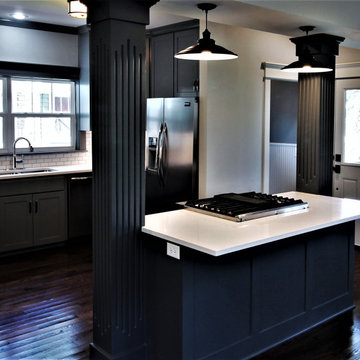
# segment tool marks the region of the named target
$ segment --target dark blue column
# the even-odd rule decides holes
[[[145,122],[145,26],[148,22],[149,7],[157,1],[114,0],[88,0],[90,32],[90,70],[91,116],[93,143],[93,207],[94,295],[94,333],[91,345],[91,359],[145,359],[145,352],[143,270],[143,252],[140,240],[141,229],[144,219],[144,146]]]
[[[326,195],[332,195],[333,138],[334,118],[335,56],[338,55],[339,45],[345,38],[327,34],[316,34],[290,39],[296,46],[296,55],[300,57],[307,53],[334,71],[323,73],[299,74],[298,107],[297,152],[297,177],[296,190],[304,192]]]

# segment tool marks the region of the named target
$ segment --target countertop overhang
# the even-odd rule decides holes
[[[324,228],[350,221],[360,219],[360,200],[344,199],[298,192],[286,192],[278,195],[302,200],[309,203],[308,209],[256,219],[239,223],[198,213],[184,209],[149,215],[145,215],[145,224],[142,228],[143,232],[171,242],[180,245],[214,256],[218,256],[238,251]]]
[[[45,168],[50,168],[52,171],[40,172],[32,172],[31,173],[31,168],[27,168],[30,172],[23,173],[13,174],[0,175],[0,180],[7,180],[27,178],[40,177],[46,176],[63,175],[74,174],[87,173],[92,172],[91,166],[85,165],[71,165],[69,166],[48,166]]]

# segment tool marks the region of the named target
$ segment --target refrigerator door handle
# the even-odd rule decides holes
[[[161,139],[160,148],[159,153],[160,151],[159,160],[159,173],[160,181],[163,186],[165,186],[166,181],[167,159],[167,126],[166,122],[165,122],[163,127]]]
[[[159,131],[158,136],[156,147],[155,160],[154,170],[156,170],[158,175],[159,175],[160,150],[160,145],[163,129],[163,124],[161,123]]]

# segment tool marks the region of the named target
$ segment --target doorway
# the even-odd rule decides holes
[[[263,63],[262,68],[264,71],[264,116],[263,139],[262,193],[277,193],[295,190],[296,186],[296,149],[297,107],[297,74],[281,72],[282,65],[267,63]]]
[[[335,116],[334,139],[334,157],[335,165],[333,175],[333,196],[344,198],[360,199],[360,78],[352,79],[337,79],[335,85]]]
[[[297,82],[282,80],[271,80],[270,108],[270,163],[269,192],[272,194],[296,190],[296,162],[297,140],[297,114],[298,92]]]

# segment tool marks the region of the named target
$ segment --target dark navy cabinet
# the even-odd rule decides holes
[[[183,247],[180,248],[181,259],[177,260],[166,255],[166,241],[146,235],[144,242],[146,249],[146,311],[148,323],[148,350],[149,360],[201,360],[246,359],[346,311],[353,309],[353,274],[354,222],[349,222],[281,240],[229,254],[215,257]]]
[[[159,28],[151,29],[149,33],[150,53],[149,59],[150,69],[150,97],[169,97],[192,96],[197,96],[199,87],[199,61],[178,60],[174,58],[174,54],[183,49],[196,43],[199,38],[199,24],[198,19],[186,22],[180,23]]]
[[[0,183],[0,252],[23,249],[65,241],[67,237],[67,208],[65,178],[61,176],[28,178],[9,180],[2,180]]]

